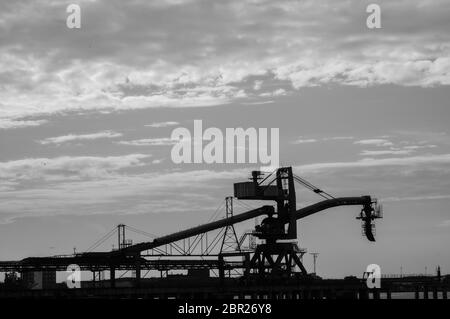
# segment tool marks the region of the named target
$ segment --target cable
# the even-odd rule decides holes
[[[114,228],[98,240],[91,245],[86,251],[86,252],[90,252],[95,249],[100,245],[104,243],[106,240],[110,238],[115,231],[116,229],[116,227],[114,227]]]
[[[157,238],[158,236],[154,234],[146,232],[130,226],[125,225],[126,228],[131,231],[138,234],[146,236],[152,239]],[[167,245],[169,245],[173,248],[180,253],[182,253],[182,249],[175,243],[171,243]],[[163,252],[161,249],[160,252]]]
[[[157,235],[141,230],[138,229],[127,225],[125,225],[125,227],[133,232],[146,236],[153,239],[154,238],[158,237]]]
[[[241,205],[241,207],[247,209],[253,210],[256,209],[252,207],[248,204],[244,202],[239,201],[235,202],[239,205]]]
[[[225,203],[225,200],[222,200],[220,204],[214,212],[212,216],[211,216],[207,222],[208,223],[212,221],[215,221],[218,216],[218,214],[220,211],[222,207]]]
[[[220,242],[220,237],[223,235],[222,232],[224,233],[225,232],[225,228],[221,228],[215,238],[211,242],[206,249],[206,254],[211,251],[217,246],[218,242]],[[211,250],[210,248],[211,246]]]
[[[260,185],[272,175],[278,170],[276,169],[271,172],[270,173],[270,174],[265,177],[262,181],[257,184]]]
[[[305,187],[313,191],[313,192],[326,199],[331,199],[335,198],[335,197],[328,193],[315,186],[311,183],[304,179],[294,174],[293,173],[294,180],[301,184]]]

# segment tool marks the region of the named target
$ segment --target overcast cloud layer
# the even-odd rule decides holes
[[[25,116],[49,115],[57,112],[78,111],[85,109],[129,109],[133,108],[209,106],[252,97],[264,97],[273,93],[267,83],[287,83],[287,92],[304,87],[337,83],[345,85],[366,86],[389,84],[424,86],[446,85],[450,83],[450,20],[450,2],[442,0],[377,1],[382,7],[382,29],[374,31],[366,28],[366,1],[327,1],[323,0],[291,1],[242,0],[228,1],[129,1],[125,7],[120,0],[79,1],[82,15],[82,26],[80,30],[71,30],[66,27],[66,3],[47,0],[2,1],[0,5],[0,127],[9,128],[37,125],[45,122],[17,120]],[[261,83],[249,83],[251,77],[260,77]],[[286,94],[284,89],[278,93]]]

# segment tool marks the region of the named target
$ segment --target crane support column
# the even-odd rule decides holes
[[[135,269],[136,275],[135,279],[136,283],[136,287],[140,287],[141,283],[141,264],[140,253],[136,255],[135,256]]]
[[[110,268],[110,282],[111,288],[115,288],[115,268],[116,267],[112,266]]]

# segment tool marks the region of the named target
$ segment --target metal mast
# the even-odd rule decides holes
[[[226,225],[220,250],[220,254],[226,252],[230,252],[241,251],[240,244],[233,224],[231,225]],[[225,198],[226,204],[226,219],[233,217],[233,197],[230,196]]]

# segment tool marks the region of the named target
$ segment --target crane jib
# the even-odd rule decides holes
[[[271,206],[262,206],[262,207],[237,215],[195,227],[168,235],[156,238],[151,242],[136,244],[121,250],[120,253],[131,254],[136,254],[142,251],[149,250],[155,248],[204,233],[242,222],[263,215],[270,215],[274,214],[274,208]],[[329,199],[308,206],[294,212],[295,219],[301,219],[313,214],[333,207],[340,206],[360,205],[364,206],[371,205],[372,201],[371,196],[362,196],[360,197],[344,197]]]

